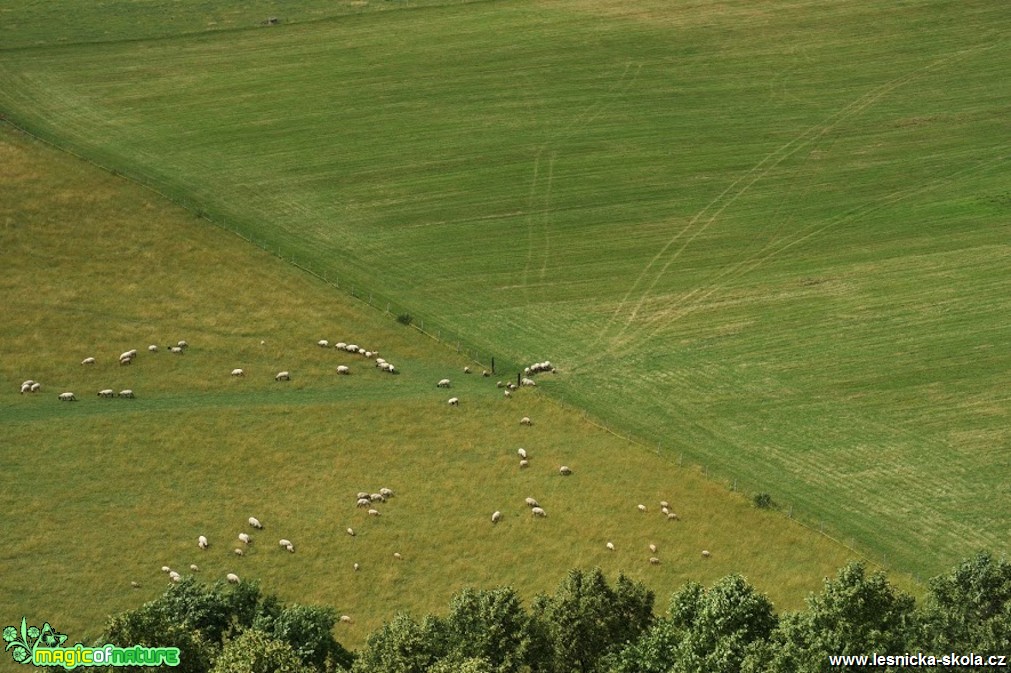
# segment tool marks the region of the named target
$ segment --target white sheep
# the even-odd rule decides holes
[[[177,347],[181,348],[182,349],[188,348],[188,344],[185,340],[181,340],[177,342]]]
[[[112,389],[105,389],[98,391],[97,396],[104,398],[110,398],[114,397],[115,393]]]
[[[499,380],[496,384],[496,387],[500,389],[505,387],[505,383],[503,381]]]
[[[380,494],[387,498],[394,497],[394,492],[390,488],[384,487],[379,490]]]
[[[294,545],[290,544],[285,547],[288,552],[292,553],[296,552],[295,551]]]
[[[347,352],[356,353],[358,352],[359,348],[357,345],[353,344],[349,344],[344,347]]]
[[[400,553],[396,552],[394,552],[393,557],[397,560],[402,560],[402,556]]]
[[[665,501],[660,501],[660,506],[663,508],[669,508],[670,506],[669,502]]]
[[[529,378],[522,378],[521,381],[521,385],[524,386],[530,387],[534,387],[537,385],[535,381]]]
[[[93,365],[96,363],[96,359],[93,357],[87,357],[82,360],[81,364],[84,365]]]
[[[247,545],[251,544],[251,536],[246,533],[238,533],[238,539],[242,542]]]
[[[517,452],[520,458],[524,459],[528,459],[528,454],[524,448],[519,448]]]
[[[231,376],[236,377],[244,377],[245,373],[243,369],[239,368],[236,368],[231,371]]]
[[[562,465],[559,469],[559,471],[560,475],[564,476],[568,476],[572,474],[572,471],[570,467]]]
[[[369,507],[371,504],[371,499],[367,498],[361,498],[357,500],[357,507],[360,508]]]
[[[702,557],[704,558],[708,558],[712,555],[711,554],[708,550],[703,550],[701,553]]]
[[[136,349],[132,349],[120,356],[123,357],[123,355],[124,355],[132,358],[137,356],[138,354],[138,350]]]
[[[520,420],[520,424],[526,426],[531,426],[532,422],[530,418],[528,417],[524,417]]]
[[[346,531],[348,535],[353,537],[356,535],[355,531],[351,528],[350,527],[346,529]]]
[[[182,347],[176,346],[170,346],[169,349],[170,352],[176,354],[182,354],[184,349]]]
[[[615,545],[611,542],[610,541],[606,543],[606,548],[611,551],[615,551]]]
[[[148,346],[148,351],[153,353],[154,352],[159,352],[159,348],[156,344],[152,344]]]
[[[673,512],[669,512],[667,516],[668,520],[678,520],[678,517],[679,518],[677,514]]]
[[[245,551],[241,548],[235,548],[233,551],[235,555],[239,556],[243,556]]]
[[[200,569],[199,568],[196,564],[191,564],[189,567],[189,568],[192,572],[196,572]]]
[[[22,384],[20,388],[20,392],[21,394],[30,393],[33,383],[32,383],[27,382]]]
[[[529,461],[525,459],[521,459],[519,463],[519,467],[522,469],[529,467]]]
[[[501,520],[501,516],[502,516],[500,511],[495,511],[492,515],[491,520],[493,524],[497,523]]]
[[[169,577],[172,582],[177,583],[181,581],[181,576],[178,572],[173,571],[169,573]]]
[[[275,377],[275,381],[290,381],[290,371],[282,371],[277,373]]]
[[[262,529],[263,527],[260,521],[255,517],[249,517],[248,524],[254,528],[258,529]]]
[[[661,507],[661,513],[665,515],[669,514],[670,512],[669,508],[665,506],[663,507]]]
[[[470,374],[471,372],[469,366],[465,366],[463,370],[464,373],[466,374]]]
[[[324,348],[328,348],[329,347],[329,343],[326,339],[322,339],[317,342],[317,345]]]
[[[360,570],[360,566],[356,561],[353,565],[353,568],[356,572]]]
[[[31,393],[35,393],[39,392],[41,388],[41,384],[38,382],[33,382],[30,387],[30,391]]]
[[[537,507],[540,505],[539,504],[535,499],[531,497],[527,497],[525,500],[525,504],[530,507]]]
[[[482,376],[487,378],[488,377],[491,375],[489,371],[485,370],[482,371]]]
[[[345,365],[339,365],[336,369],[337,374],[342,375],[350,375],[350,368]]]
[[[658,565],[661,563],[660,562],[659,558],[655,557],[650,557],[649,559],[649,563],[653,565]]]
[[[449,388],[451,384],[451,383],[450,379],[446,378],[444,378],[437,382],[437,387],[444,388]]]
[[[387,361],[383,358],[375,358],[376,368],[381,367],[386,364]]]
[[[531,510],[532,515],[536,517],[547,517],[545,510],[539,507],[533,507]]]
[[[369,495],[369,499],[373,502],[386,502],[386,496],[380,492]]]
[[[511,391],[507,390],[504,391],[504,397],[506,398],[510,398],[511,396]]]
[[[459,406],[459,400],[457,397],[453,397],[448,400],[448,404],[452,406]]]
[[[279,542],[279,546],[282,547],[287,547],[291,545],[292,543],[287,539],[280,539]]]
[[[337,342],[334,346],[335,349],[339,349],[342,350],[346,349],[347,345],[345,342]]]
[[[368,511],[368,515],[377,517],[381,514],[378,510],[374,509],[369,509]]]
[[[22,387],[28,386],[29,388],[35,381],[33,380],[27,380],[22,383]]]
[[[352,623],[352,620],[350,616],[346,615],[341,615],[339,619],[340,623]]]
[[[656,545],[651,543],[649,546],[649,550],[653,553],[656,553],[657,551],[657,547]]]
[[[642,504],[638,504],[637,508],[640,512],[645,513],[647,510],[646,506]]]
[[[161,569],[162,572],[168,573],[172,572],[170,567],[168,566],[162,566]]]
[[[226,576],[227,581],[232,584],[237,584],[240,582],[240,578],[236,574],[232,573],[228,573]]]
[[[119,392],[119,397],[123,398],[132,399],[136,397],[132,389],[125,389]]]
[[[119,363],[121,366],[130,365],[132,364],[133,357],[124,357],[119,359]]]
[[[209,545],[208,540],[204,535],[200,535],[197,542],[200,549],[206,549]]]
[[[73,392],[65,392],[58,395],[58,399],[61,401],[77,401],[77,399]]]

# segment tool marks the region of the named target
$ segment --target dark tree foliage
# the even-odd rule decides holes
[[[335,640],[332,634],[333,628],[337,621],[337,615],[333,608],[326,607],[293,605],[277,610],[271,605],[271,610],[257,616],[253,623],[255,628],[289,645],[303,663],[317,670],[326,670],[334,664],[349,668],[352,662],[352,655]]]
[[[986,552],[979,552],[964,561],[950,573],[931,579],[929,593],[925,602],[923,638],[937,652],[976,653],[1011,653],[1011,563],[1004,559],[996,559]]]
[[[445,630],[439,620],[433,617],[420,622],[401,612],[368,638],[366,647],[356,660],[352,669],[356,673],[372,673],[379,670],[385,673],[424,673],[446,655]]]
[[[487,591],[468,589],[459,592],[453,597],[446,621],[449,654],[462,659],[481,659],[488,668],[496,673],[516,673],[528,662],[531,645],[531,637],[528,625],[530,620],[517,594],[510,588],[500,588]]]

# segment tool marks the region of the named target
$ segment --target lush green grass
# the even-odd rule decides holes
[[[835,2],[622,3],[575,1],[482,3],[166,40],[0,52],[0,107],[25,126],[172,194],[302,263],[368,291],[506,363],[551,359],[562,368],[550,392],[714,472],[797,507],[797,513],[899,567],[924,574],[940,571],[977,546],[1006,551],[1011,495],[1003,473],[1011,448],[1007,427],[1011,292],[1008,262],[1009,42],[1003,32],[1009,9],[993,2]]]
[[[0,408],[4,486],[0,491],[2,624],[45,619],[74,639],[95,636],[107,615],[136,606],[164,589],[163,564],[184,572],[194,562],[208,582],[234,572],[291,601],[328,604],[356,620],[337,633],[352,648],[395,611],[444,612],[452,592],[464,586],[513,585],[526,597],[553,589],[568,568],[600,565],[612,576],[620,570],[649,584],[663,600],[688,578],[708,582],[730,572],[741,572],[785,609],[791,607],[854,554],[775,512],[756,511],[747,498],[593,426],[533,389],[505,399],[492,378],[462,374],[466,361],[453,351],[154,196],[149,192],[2,128],[0,132],[0,258],[4,319],[0,327]],[[376,347],[403,371],[398,377],[382,374],[361,357],[315,346],[319,337]],[[398,492],[376,520],[355,507],[355,493],[387,486]],[[266,524],[242,559],[231,552],[250,514]],[[146,345],[189,341],[184,355],[147,352]],[[96,391],[133,387],[137,399],[98,399]],[[549,518],[533,521],[523,501],[528,495],[539,499]],[[672,502],[682,520],[668,523],[658,511],[661,498]],[[115,358],[130,347],[141,350],[134,365],[121,367]],[[42,393],[18,395],[22,380],[40,380]],[[650,542],[659,544],[660,567],[647,564]],[[520,472],[516,449],[528,448],[531,466]],[[55,397],[66,389],[77,393],[78,403],[61,403]],[[275,544],[284,536],[298,549],[292,556]],[[293,372],[290,384],[272,381],[281,368]],[[454,381],[450,392],[433,385],[446,375]],[[201,533],[212,541],[205,553],[195,545]],[[335,374],[338,362],[353,367],[350,377]],[[244,380],[228,376],[236,365],[247,370]],[[567,479],[556,472],[562,463],[575,470]],[[445,404],[451,393],[463,401],[457,409]],[[505,516],[496,527],[489,522],[495,509]],[[519,426],[522,415],[533,417],[533,427]],[[79,364],[88,355],[98,359],[94,367]]]

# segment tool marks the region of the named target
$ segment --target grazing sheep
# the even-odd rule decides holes
[[[513,391],[517,390],[517,388],[516,384],[510,382],[506,386],[508,390]]]
[[[28,386],[29,388],[35,381],[33,380],[27,380],[22,383],[22,387]]]
[[[178,572],[173,571],[169,573],[169,577],[172,582],[177,583],[181,581],[181,576]]]
[[[381,514],[378,510],[374,509],[369,509],[368,511],[368,515],[377,517],[381,515]]]
[[[679,518],[677,514],[673,512],[671,512],[667,514],[668,521],[669,520],[678,520],[678,517]]]
[[[347,348],[347,344],[344,342],[337,342],[334,346],[335,349],[345,350]]]
[[[534,387],[537,385],[535,381],[531,379],[527,378],[522,378],[521,381],[521,385],[524,386],[530,387]]]
[[[71,392],[65,392],[58,395],[58,399],[61,401],[77,401],[76,396]]]
[[[711,554],[708,550],[703,550],[701,553],[702,557],[704,558],[708,558],[712,555]]]
[[[351,528],[350,527],[346,529],[346,531],[348,535],[353,537],[356,535],[355,531]]]
[[[259,520],[254,517],[249,517],[248,524],[254,528],[258,529],[262,529],[263,527]]]
[[[30,392],[31,392],[31,386],[34,384],[27,382],[21,385],[20,389],[20,393],[23,394]]]
[[[670,506],[669,502],[665,501],[660,501],[660,506],[663,508],[669,508]]]
[[[391,489],[384,487],[379,490],[379,493],[383,496],[387,498],[393,497],[394,493]]]
[[[488,370],[483,370],[482,372],[482,376],[485,377],[490,377],[490,372],[486,371]]]
[[[236,368],[231,371],[231,376],[236,377],[243,377],[246,375],[245,374],[244,370],[240,368]]]
[[[647,510],[646,506],[642,504],[638,504],[637,508],[640,512],[645,513]]]
[[[197,572],[199,569],[199,567],[195,564],[191,564],[189,567],[192,572]]]
[[[524,448],[519,448],[517,452],[520,457],[524,459],[528,458],[528,454]]]
[[[444,388],[449,388],[451,384],[450,379],[445,378],[438,381],[437,386],[437,387]]]
[[[365,492],[358,492],[356,496],[357,499],[368,498],[369,498],[369,493]]]
[[[448,404],[452,406],[459,406],[459,400],[457,397],[453,397],[448,400]]]
[[[329,347],[329,343],[326,339],[322,339],[317,342],[317,345],[324,348],[328,348]]]
[[[359,508],[369,507],[371,504],[371,499],[367,498],[361,498],[357,500],[356,506]]]
[[[169,349],[170,353],[181,354],[183,353],[183,348],[178,346],[170,346]]]
[[[397,560],[402,560],[402,556],[400,553],[396,552],[394,552],[393,557]]]
[[[661,563],[660,562],[659,558],[655,557],[650,557],[649,559],[649,563],[653,565],[658,565]]]
[[[243,556],[245,551],[241,548],[236,548],[234,549],[233,550],[234,554],[238,556]]]
[[[530,507],[539,507],[539,503],[533,498],[528,496],[525,500],[525,504]]]
[[[240,578],[236,574],[232,573],[228,573],[226,576],[227,581],[232,584],[237,584],[240,582]]]
[[[370,351],[366,351],[365,350],[364,355],[367,358],[371,358],[374,356],[374,352]]]
[[[355,572],[359,571],[360,567],[360,566],[357,562],[353,564],[353,568]]]
[[[495,511],[492,515],[491,520],[493,524],[497,523],[501,520],[501,516],[502,516],[500,511]]]
[[[656,553],[657,551],[657,547],[656,545],[651,543],[649,546],[649,550],[653,553]]]
[[[503,381],[499,380],[496,384],[496,387],[500,389],[505,387],[505,383]]]
[[[93,357],[86,357],[86,358],[82,360],[81,364],[84,365],[93,365],[96,363],[96,359]]]
[[[115,396],[115,392],[111,389],[105,389],[98,391],[97,396],[104,398],[111,398]]]
[[[293,553],[295,552],[295,549],[293,545],[291,544],[289,544],[285,547],[288,552]]]
[[[504,397],[506,398],[510,398],[511,396],[511,391],[507,390],[505,390],[504,393]]]
[[[156,344],[152,344],[148,346],[148,351],[153,353],[154,352],[159,352],[159,348]]]
[[[41,384],[38,382],[33,382],[30,387],[30,391],[31,393],[35,393],[39,392],[41,388]]]
[[[529,467],[529,461],[525,459],[521,459],[519,463],[519,467],[522,469]]]
[[[135,399],[135,395],[132,389],[125,389],[119,392],[119,398]]]
[[[526,426],[531,426],[532,422],[530,418],[528,417],[524,417],[520,420],[520,424]]]
[[[536,517],[547,517],[545,510],[539,507],[533,507],[531,510],[532,515]]]
[[[564,476],[568,476],[572,474],[572,469],[567,466],[562,465],[559,469],[559,471],[560,475]]]
[[[201,534],[198,538],[198,547],[205,550],[209,545],[208,541],[206,537]]]
[[[463,370],[464,373],[466,374],[470,374],[471,372],[470,368],[467,366],[465,366]]]
[[[183,349],[188,348],[188,344],[185,340],[181,340],[177,342],[177,347]]]
[[[275,381],[290,381],[290,372],[286,371],[282,371],[277,373],[275,377]]]
[[[356,353],[358,352],[359,348],[357,345],[353,344],[349,344],[344,347],[347,352]]]
[[[374,493],[369,496],[370,501],[375,502],[385,502],[387,497],[380,492],[378,493]]]
[[[170,567],[166,566],[162,566],[161,569],[162,572],[168,573],[172,572]]]
[[[350,616],[346,615],[341,615],[339,619],[340,623],[352,623],[352,620]]]
[[[136,357],[138,353],[138,349],[131,349],[120,356],[122,359],[125,355],[125,357],[129,357],[131,358]]]
[[[246,533],[238,533],[238,539],[245,544],[248,545],[252,542],[251,537]]]
[[[133,357],[126,357],[124,358],[120,358],[119,363],[121,366],[130,365],[132,364]]]
[[[134,581],[131,581],[131,587],[137,589],[135,588],[140,588],[141,586],[138,582]]]
[[[611,551],[615,551],[615,547],[613,543],[609,541],[605,545],[607,549]]]
[[[292,544],[289,540],[285,539],[280,539],[279,542],[279,546],[282,547],[287,547],[291,545]]]
[[[350,371],[349,367],[345,365],[340,365],[336,367],[337,374],[342,375],[349,375]]]

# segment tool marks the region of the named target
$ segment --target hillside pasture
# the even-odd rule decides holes
[[[0,131],[0,191],[8,195],[0,204],[0,292],[7,300],[0,332],[0,415],[3,419],[2,537],[6,542],[0,578],[4,624],[44,619],[82,643],[97,635],[106,617],[161,594],[168,580],[161,565],[214,582],[231,571],[288,601],[329,605],[355,621],[338,626],[337,637],[352,648],[397,611],[442,612],[459,588],[512,585],[526,598],[555,587],[567,568],[601,566],[611,577],[620,571],[645,582],[663,599],[688,579],[708,582],[740,571],[784,608],[795,607],[854,553],[774,512],[754,510],[747,498],[600,429],[541,393],[552,381],[504,398],[494,379],[462,372],[470,362],[379,310],[372,309],[143,189],[2,127]],[[403,371],[398,376],[382,373],[363,357],[315,345],[322,338],[376,348]],[[396,492],[375,518],[355,506],[355,494],[385,487]],[[99,399],[97,390],[134,388],[136,399]],[[681,519],[669,522],[659,513],[659,500],[669,500]],[[40,393],[19,395],[19,384],[28,377],[42,383]],[[536,497],[549,516],[534,520],[524,498]],[[241,558],[234,555],[240,531],[254,538]],[[120,366],[116,357],[132,347],[140,351],[132,365]],[[530,453],[530,468],[519,470],[517,451],[522,446]],[[649,543],[658,544],[661,566],[649,566]],[[181,355],[163,347],[184,338],[190,346]],[[75,404],[56,400],[63,390],[77,394]],[[282,537],[295,543],[294,555],[277,546]],[[291,371],[291,382],[273,381],[281,369]],[[249,515],[262,520],[262,532],[247,526]],[[338,363],[352,368],[348,377],[335,374]],[[200,534],[210,539],[207,551],[196,546]],[[445,404],[450,394],[461,399],[459,408]],[[563,463],[574,470],[567,478],[557,472]],[[497,526],[489,520],[496,509],[504,514]],[[435,387],[446,376],[452,388]]]
[[[551,358],[561,369],[548,392],[612,425],[749,491],[766,491],[808,520],[894,566],[927,576],[982,546],[1006,553],[1011,496],[1002,474],[1009,454],[1007,373],[1011,368],[1008,168],[1009,144],[1007,8],[987,1],[880,3],[859,2],[642,2],[513,0],[384,13],[179,38],[3,51],[0,60],[0,108],[32,131],[157,188],[278,253],[424,320],[428,329],[509,364]]]

